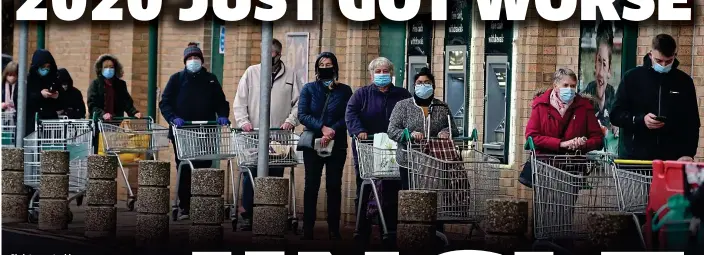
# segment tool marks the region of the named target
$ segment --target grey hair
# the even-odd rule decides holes
[[[574,81],[578,81],[576,73],[572,70],[568,68],[564,67],[562,67],[557,69],[557,70],[553,75],[552,80],[553,84],[555,84],[561,80],[566,76],[567,76],[573,79]]]
[[[388,66],[391,75],[395,74],[394,73],[394,64],[388,59],[384,57],[378,57],[370,62],[368,69],[369,73],[373,75],[375,69],[384,66]]]

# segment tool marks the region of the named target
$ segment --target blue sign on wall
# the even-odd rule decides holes
[[[220,32],[219,52],[220,54],[224,54],[225,52],[225,32],[226,34],[225,26],[220,26]]]

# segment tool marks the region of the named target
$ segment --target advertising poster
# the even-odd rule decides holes
[[[617,88],[620,82],[622,69],[621,69],[623,33],[623,26],[612,21],[602,21],[592,22],[583,22],[581,28],[579,62],[579,82],[578,89],[581,94],[592,98],[599,122],[605,135],[605,151],[616,154],[618,151],[618,128],[610,124],[609,114],[615,101]]]
[[[308,50],[309,44],[309,34],[306,32],[297,32],[295,33],[287,33],[285,45],[286,49],[284,51],[285,56],[284,60],[287,68],[293,69],[301,83],[305,85],[308,81],[308,66],[309,54]]]

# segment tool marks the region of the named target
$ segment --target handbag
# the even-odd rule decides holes
[[[310,130],[304,130],[300,135],[296,148],[297,151],[310,150],[314,150],[315,132]],[[323,120],[325,115],[328,102],[329,101],[330,93],[328,93],[330,92],[326,93],[326,98],[320,119]]]

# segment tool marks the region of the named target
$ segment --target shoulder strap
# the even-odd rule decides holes
[[[325,123],[324,122],[324,118],[326,111],[326,110],[329,100],[331,92],[329,91],[327,91],[326,94],[326,99],[322,110],[321,117],[321,122]]]

